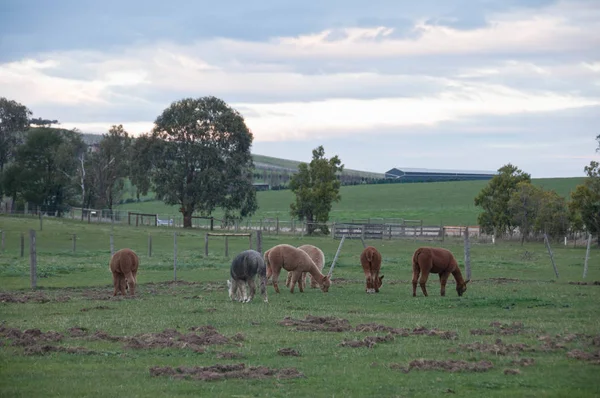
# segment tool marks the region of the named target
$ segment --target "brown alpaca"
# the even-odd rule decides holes
[[[417,280],[425,297],[428,296],[426,288],[426,283],[430,273],[439,274],[441,289],[441,296],[445,296],[445,288],[449,276],[451,273],[456,281],[456,289],[459,296],[462,296],[467,289],[467,284],[470,280],[464,281],[459,267],[456,260],[453,255],[449,250],[443,248],[425,247],[421,247],[416,250],[413,255],[412,262],[413,276],[412,280],[413,290],[413,297],[416,297]]]
[[[116,296],[119,290],[124,297],[126,294],[126,288],[128,284],[130,296],[135,296],[136,276],[139,265],[139,259],[136,253],[129,249],[125,248],[117,251],[112,257],[110,261],[109,268],[111,271],[113,276],[114,292],[113,296]]]
[[[302,272],[307,272],[311,274],[320,286],[323,292],[327,292],[331,284],[329,277],[322,274],[317,267],[308,254],[304,251],[287,244],[280,244],[266,251],[264,257],[267,270],[267,279],[272,276],[273,284],[275,291],[279,294],[278,281],[280,272],[282,268],[292,273],[290,292],[293,293],[295,285],[298,280],[302,276]],[[299,285],[300,292],[303,292],[303,286]]]
[[[363,268],[366,280],[366,293],[378,293],[382,284],[383,274],[380,278],[379,274],[382,260],[381,255],[375,247],[367,246],[360,255],[361,264]]]
[[[324,266],[325,260],[324,254],[318,247],[311,245],[303,245],[298,247],[298,249],[305,251],[311,258],[317,267],[317,268],[321,273]],[[301,277],[298,281],[298,286],[304,288],[306,285],[306,279],[307,275],[310,275],[310,288],[317,288],[318,284],[314,277],[307,272],[303,272]],[[292,273],[288,272],[286,281],[285,285],[289,288],[291,281],[292,277]]]

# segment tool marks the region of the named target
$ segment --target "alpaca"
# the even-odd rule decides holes
[[[304,251],[287,244],[280,244],[266,251],[264,257],[267,270],[267,279],[272,276],[274,289],[279,294],[278,281],[280,272],[282,268],[288,271],[292,272],[292,277],[290,291],[293,294],[295,285],[298,280],[302,276],[302,272],[308,272],[313,276],[323,292],[327,292],[331,284],[329,275],[326,276],[321,273],[309,255]],[[303,285],[299,285],[300,292],[303,292]]]
[[[360,255],[361,264],[366,278],[366,293],[372,293],[379,292],[379,288],[381,287],[384,276],[379,276],[382,258],[377,249],[371,246],[367,246]]]
[[[136,253],[130,249],[124,248],[115,252],[110,261],[109,266],[113,276],[114,291],[113,296],[116,296],[119,290],[124,297],[126,294],[126,288],[128,288],[130,297],[135,295],[136,277],[139,265],[139,259]]]
[[[412,280],[413,290],[413,297],[416,297],[417,279],[425,297],[428,296],[426,288],[426,283],[430,273],[434,273],[439,274],[441,289],[441,296],[445,296],[445,287],[449,276],[451,273],[456,281],[456,288],[458,296],[462,296],[467,290],[467,284],[470,280],[464,281],[458,264],[452,253],[448,250],[443,248],[427,247],[421,247],[414,252],[412,260],[413,276]],[[419,273],[421,275],[419,280]]]
[[[303,245],[298,247],[298,249],[305,251],[311,258],[317,267],[320,272],[322,272],[325,262],[325,258],[324,254],[318,247],[311,245]],[[298,280],[299,288],[302,283],[303,289],[306,285],[306,278],[308,274],[310,277],[310,288],[317,288],[318,284],[313,276],[307,272],[303,272],[302,277]],[[291,281],[292,277],[292,273],[288,272],[286,281],[285,285],[289,288]]]
[[[237,255],[232,261],[230,269],[230,274],[231,278],[227,281],[230,299],[235,301],[248,302],[252,301],[256,292],[256,288],[254,280],[257,274],[260,279],[260,290],[265,302],[268,302],[266,287],[266,267],[263,258],[259,252],[252,250],[246,250]],[[246,284],[250,291],[249,296],[246,289]]]

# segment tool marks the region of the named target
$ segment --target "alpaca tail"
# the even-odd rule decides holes
[[[269,259],[269,255],[270,251],[266,251],[264,255],[265,269],[266,277],[265,281],[266,281],[271,277],[272,271],[270,265]]]
[[[423,249],[420,248],[415,251],[413,255],[412,262],[413,267],[419,266],[418,265],[418,258],[421,253],[422,253]]]
[[[372,250],[369,250],[368,252],[367,250],[366,257],[369,263],[371,263],[373,259],[373,256],[374,254]]]

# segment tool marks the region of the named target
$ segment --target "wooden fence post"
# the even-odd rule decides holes
[[[24,233],[21,233],[20,240],[20,257],[24,257],[24,253],[25,241]]]
[[[252,232],[250,232],[249,235],[249,249],[252,250]]]
[[[548,242],[547,234],[544,234],[544,240],[553,266],[556,277],[559,278],[559,274],[554,260],[552,251],[550,247],[549,240]]]
[[[588,234],[588,239],[586,252],[584,264],[583,278],[585,278],[587,277],[588,265],[589,256],[590,252],[590,248],[591,244],[592,236],[591,234]]]
[[[262,232],[260,229],[256,231],[256,251],[262,254]]]
[[[469,280],[471,279],[471,274],[470,253],[470,249],[469,230],[468,225],[465,229],[464,242],[464,259],[465,263],[466,279]]]
[[[280,218],[276,217],[276,233],[278,236],[279,232],[279,219]]]
[[[41,211],[38,212],[39,216],[40,230],[41,232],[43,229],[42,213]]]
[[[113,234],[111,234],[110,237],[110,248],[111,256],[115,255],[114,254],[114,241]]]
[[[73,234],[72,241],[72,250],[74,254],[76,251],[76,234]]]
[[[177,281],[177,233],[178,232],[174,231],[174,273],[174,281]]]
[[[338,258],[340,252],[346,237],[347,236],[343,235],[337,250],[334,258],[331,265],[328,275],[329,276],[331,277],[333,270]]]
[[[151,257],[152,255],[152,237],[150,233],[148,236],[148,257]]]
[[[31,229],[30,232],[30,274],[31,288],[36,290],[37,284],[37,267],[36,244],[36,234],[35,230]]]
[[[1,243],[0,250],[4,251],[5,249],[5,232],[3,229],[1,232]]]
[[[205,235],[205,257],[208,257],[209,237],[208,233],[206,234]]]
[[[228,241],[228,236],[225,236],[225,257],[228,257],[229,252]]]

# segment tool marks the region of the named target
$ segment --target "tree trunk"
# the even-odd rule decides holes
[[[193,210],[187,209],[182,209],[183,219],[183,227],[186,228],[191,228],[192,226],[192,218]]]

